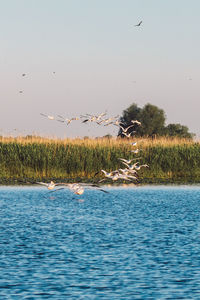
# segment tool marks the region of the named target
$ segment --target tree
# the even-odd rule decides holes
[[[131,120],[137,120],[141,122],[141,126],[136,124],[127,131],[130,133],[133,131],[132,135],[139,136],[145,136],[149,137],[158,136],[168,136],[172,137],[176,136],[184,138],[189,138],[189,139],[193,138],[194,134],[190,133],[187,126],[184,126],[180,124],[170,124],[166,126],[165,125],[166,116],[164,110],[159,108],[156,106],[148,103],[142,108],[139,107],[134,103],[127,108],[127,109],[123,111],[123,114],[120,120],[123,127],[126,128],[132,124]],[[122,130],[121,127],[118,133],[118,136],[123,137]]]
[[[127,108],[127,109],[123,111],[123,115],[120,119],[120,121],[123,125],[124,128],[128,128],[126,127],[133,125],[131,122],[131,120],[138,120],[138,122],[140,118],[141,108],[138,107],[137,104],[133,103],[132,105]],[[122,130],[121,127],[118,133],[118,136],[124,137],[123,133],[122,135]],[[136,124],[135,126],[131,128],[132,129],[128,131],[130,132],[131,131],[135,131],[136,127],[137,129],[138,127]]]
[[[143,136],[147,136],[162,135],[164,131],[165,121],[165,114],[163,110],[158,108],[158,107],[148,103],[143,108],[140,113],[139,120],[142,124],[141,128],[140,129],[140,135]]]
[[[187,138],[192,139],[194,136],[194,134],[189,132],[188,130],[189,130],[187,126],[184,126],[178,123],[176,124],[168,124],[165,128],[165,135],[168,136],[173,137],[175,136],[183,138]]]
[[[141,122],[142,124],[141,126],[135,125],[134,127],[130,128],[129,132],[134,131],[136,136],[152,136],[156,134],[160,134],[162,133],[164,129],[165,117],[164,111],[153,105],[149,103],[147,104],[142,108],[140,108],[134,103],[127,109],[123,111],[123,115],[120,119],[120,120],[125,128],[131,125],[131,120],[137,120]],[[122,130],[123,129],[120,129],[118,135],[119,136],[123,137]]]

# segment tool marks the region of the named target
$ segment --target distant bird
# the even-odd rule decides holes
[[[141,21],[137,24],[133,26],[135,26],[139,27],[140,25],[141,27],[142,21]]]
[[[130,138],[132,133],[135,131],[133,131],[129,133],[123,132],[121,133],[124,135],[128,138]]]
[[[133,174],[137,174],[137,171],[136,170],[132,170],[127,168],[123,169],[120,168],[119,171],[123,173],[125,175],[130,175],[130,173]]]
[[[48,118],[50,120],[55,120],[55,117],[50,115],[45,115],[47,114],[40,113],[40,115],[41,115]]]
[[[138,154],[141,149],[140,150],[138,149],[134,149],[136,150],[131,150],[132,153],[137,154]]]
[[[141,124],[142,123],[137,120],[131,120],[131,123],[136,124],[140,126]]]
[[[22,89],[21,91],[20,89],[19,93],[23,93]]]
[[[118,170],[113,171],[109,172],[106,172],[106,171],[102,169],[101,171],[104,173],[105,177],[110,178],[112,178],[114,174],[118,173]]]
[[[131,143],[132,146],[136,146],[137,144],[137,142],[135,142]]]
[[[135,124],[131,125],[125,128],[120,125],[119,126],[125,134],[126,133],[127,133],[129,129],[133,127],[134,125]]]
[[[116,122],[112,122],[112,124],[118,127],[121,127],[122,128],[121,124],[122,125],[126,125],[119,120],[114,121]]]
[[[112,181],[116,181],[118,178],[119,171],[117,170],[109,172],[106,172],[106,171],[102,169],[101,171],[103,172],[105,177],[114,180]],[[100,180],[99,183],[104,181],[106,179],[104,178]],[[99,173],[100,172],[96,173],[95,175]]]
[[[123,158],[117,158],[123,162],[128,163],[126,164],[131,164],[132,161],[138,159],[136,158],[135,158],[127,160]]]
[[[96,184],[78,183],[72,183],[74,184],[66,183],[59,183],[55,185],[59,186],[63,186],[68,188],[74,193],[78,195],[79,195],[83,194],[85,189],[92,189],[94,188],[105,193],[109,193],[109,192],[101,188],[100,187],[100,186]],[[60,188],[54,191],[55,192],[59,190],[64,188]]]
[[[132,165],[127,164],[127,163],[122,161],[123,164],[127,166],[129,170],[132,170],[136,169],[136,168],[139,163],[140,162],[137,162]]]
[[[61,119],[57,119],[57,121],[64,123],[66,123],[68,125],[74,120],[78,120],[81,118],[77,117],[74,117],[70,119],[66,118],[62,117],[64,116],[59,115],[57,116]]]
[[[138,166],[136,164],[135,169],[137,170],[139,170],[143,167],[148,167],[148,168],[150,167],[146,164]]]
[[[118,179],[125,180],[131,181],[131,179],[129,177],[129,175],[121,174],[120,173],[115,175],[115,180],[120,180]],[[132,175],[131,177],[133,177]]]
[[[27,75],[25,74],[24,72],[22,75],[23,77]]]
[[[48,189],[49,190],[51,190],[55,188],[58,184],[57,184],[52,181],[50,183],[38,182],[35,183],[46,186]]]

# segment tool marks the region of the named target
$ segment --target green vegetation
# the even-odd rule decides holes
[[[4,183],[33,182],[39,180],[47,181],[51,180],[68,182],[77,181],[91,181],[96,182],[103,177],[101,173],[94,175],[103,168],[107,171],[111,171],[123,166],[118,159],[120,157],[128,158],[137,157],[141,157],[140,164],[148,164],[150,168],[144,168],[139,171],[139,181],[142,183],[159,183],[163,182],[182,183],[187,183],[200,182],[200,144],[187,140],[174,140],[162,139],[156,140],[146,139],[138,140],[138,148],[142,149],[138,155],[130,154],[131,147],[130,140],[122,139],[101,139],[93,140],[89,139],[85,140],[51,140],[39,138],[29,140],[20,138],[16,139],[1,139],[0,144],[0,183]]]
[[[135,125],[135,127],[130,128],[129,132],[133,131],[137,131],[132,134],[140,137],[149,137],[162,136],[175,137],[191,139],[194,137],[194,134],[190,133],[188,127],[180,124],[168,124],[166,127],[165,124],[166,117],[164,111],[156,106],[149,103],[142,108],[138,107],[134,102],[133,104],[123,111],[123,115],[120,119],[124,127],[127,127],[131,125],[131,120],[137,120],[141,122],[142,126]],[[120,128],[118,136],[124,137],[122,134],[122,130]]]

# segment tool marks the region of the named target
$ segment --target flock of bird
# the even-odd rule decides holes
[[[83,194],[85,189],[88,189],[95,188],[105,193],[109,193],[107,191],[103,189],[98,185],[94,184],[78,183],[72,183],[74,184],[66,183],[54,183],[52,180],[50,183],[40,182],[36,182],[36,183],[47,187],[47,189],[52,191],[53,192],[57,192],[55,191],[61,190],[65,188],[69,188],[72,192],[78,195],[79,195]],[[54,189],[57,187],[59,187],[58,189]]]
[[[63,116],[59,115],[55,116],[42,113],[40,115],[52,121],[54,120],[64,124],[68,126],[73,121],[81,120],[82,123],[89,123],[93,122],[99,125],[107,126],[111,125],[118,126],[119,129],[121,129],[121,134],[128,138],[129,138],[136,132],[132,129],[137,125],[139,126],[142,124],[136,120],[131,121],[132,124],[127,127],[120,121],[119,115],[112,117],[106,117],[106,112],[97,115],[92,115],[87,113],[78,117],[67,118]],[[111,179],[113,182],[118,180],[129,181],[138,181],[137,175],[137,171],[142,167],[148,167],[148,165],[137,165],[140,163],[138,162],[131,164],[136,158],[130,159],[128,160],[124,158],[118,158],[125,167],[126,168],[120,168],[114,171],[108,172],[102,169],[101,171],[104,175],[104,178],[99,181],[99,183],[103,182],[106,179]],[[40,182],[35,183],[45,186],[51,192],[55,192],[62,189],[67,188],[71,190],[75,194],[79,195],[83,194],[85,189],[96,189],[105,193],[109,193],[103,189],[97,184],[75,183],[72,184],[68,183],[56,183],[52,181],[50,183]],[[139,153],[139,149],[134,149],[129,152],[136,154]],[[138,27],[142,25],[142,20],[138,24],[134,25]],[[138,143],[136,142],[130,144],[135,147]],[[24,77],[28,74],[24,73],[23,72],[22,77]],[[20,90],[19,93],[23,93],[23,90]],[[96,175],[99,173],[97,171]],[[55,72],[52,73],[55,74]]]
[[[48,190],[52,190],[52,193],[62,189],[67,188],[74,193],[78,195],[82,195],[85,189],[96,189],[105,193],[109,193],[107,191],[101,188],[100,183],[108,179],[114,182],[119,180],[133,182],[138,184],[138,171],[142,168],[149,167],[147,164],[139,165],[139,162],[132,163],[132,162],[141,158],[136,157],[130,159],[118,158],[121,163],[122,163],[124,168],[120,168],[116,170],[108,172],[104,170],[98,171],[95,176],[101,172],[104,175],[104,179],[99,180],[98,184],[74,183],[73,184],[67,183],[54,183],[52,180],[50,183],[40,182],[36,183],[47,187]],[[55,116],[42,113],[40,115],[52,121],[52,120],[60,122],[68,126],[71,122],[79,120],[83,123],[89,123],[94,122],[99,125],[106,126],[113,125],[118,127],[122,135],[129,139],[137,131],[133,130],[138,127],[136,126],[141,126],[141,123],[137,120],[131,120],[131,125],[127,126],[121,121],[119,115],[112,117],[107,117],[107,113],[103,111],[103,113],[96,115],[89,114],[81,115],[77,117],[67,118],[63,116],[59,115]],[[135,149],[137,142],[131,142],[130,145],[134,148],[130,150],[130,153],[137,154],[139,153],[140,149]]]

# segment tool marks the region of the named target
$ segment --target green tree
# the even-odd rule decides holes
[[[173,137],[175,136],[183,138],[187,138],[192,139],[194,136],[194,134],[189,132],[189,130],[187,126],[184,126],[178,123],[176,124],[168,124],[165,128],[165,135],[168,136]]]
[[[141,108],[138,107],[137,104],[133,103],[132,105],[127,108],[127,109],[123,111],[123,114],[121,118],[120,119],[121,124],[124,128],[128,128],[126,127],[133,125],[131,122],[131,120],[138,120],[138,122],[140,118]],[[138,129],[138,125],[136,123],[129,131],[129,132],[134,131],[137,129]],[[118,133],[118,136],[123,137],[125,136],[122,134],[122,130],[121,127]]]
[[[131,120],[136,120],[141,122],[143,124],[140,126],[136,124],[135,123],[134,127],[130,128],[129,133],[132,131],[137,136],[152,136],[158,134],[162,134],[164,129],[165,117],[164,111],[156,106],[153,105],[149,103],[147,104],[142,108],[139,108],[135,103],[130,106],[130,107],[123,111],[123,114],[120,120],[125,128],[131,125]],[[118,135],[119,136],[123,137],[122,130],[123,129],[120,129]]]
[[[122,117],[120,118],[121,124],[125,129],[134,123],[130,122],[133,120],[137,120],[141,122],[141,126],[136,124],[128,130],[128,133],[132,133],[133,136],[145,136],[149,137],[158,136],[168,136],[172,137],[176,136],[184,138],[188,138],[190,139],[194,137],[194,134],[189,132],[188,127],[180,124],[170,124],[166,126],[165,125],[166,116],[164,110],[159,108],[156,106],[148,103],[142,108],[139,107],[134,103],[127,108],[127,109],[123,111]],[[123,137],[122,130],[121,127],[118,133],[118,136]]]
[[[140,113],[139,120],[140,121],[142,125],[140,129],[139,129],[141,137],[142,136],[146,136],[163,135],[164,131],[165,123],[165,115],[164,111],[156,106],[152,105],[153,104],[147,103],[143,108]]]

